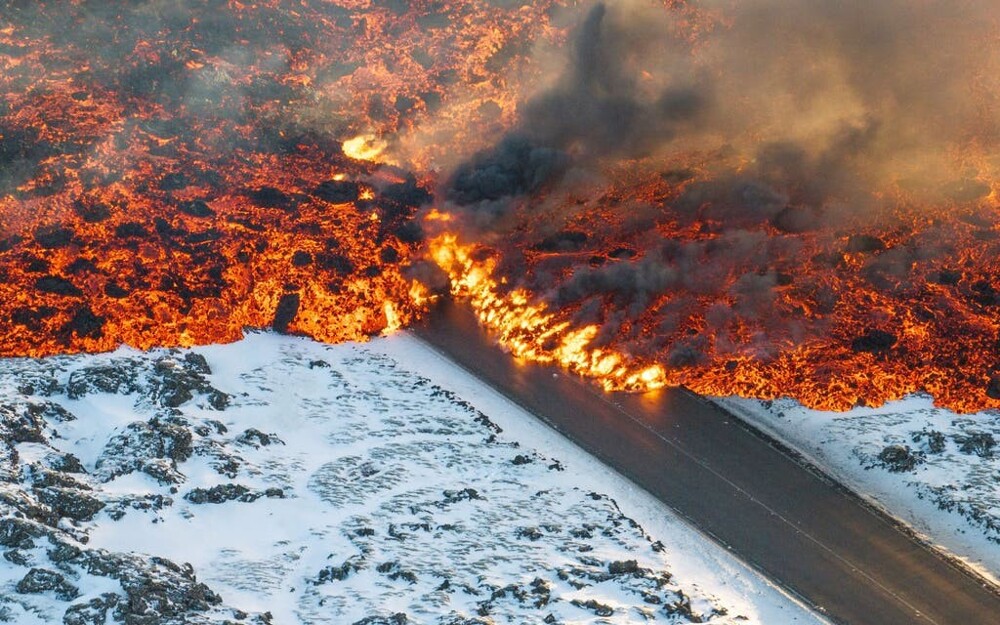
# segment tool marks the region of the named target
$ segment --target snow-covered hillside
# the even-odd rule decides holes
[[[672,516],[658,503],[407,335],[362,344],[332,346],[264,333],[224,346],[0,362],[0,543],[5,561],[0,568],[0,619],[16,623],[337,623],[397,624],[710,622],[715,623],[819,623],[817,619]]]
[[[990,411],[969,415],[960,415],[934,407],[930,397],[915,396],[877,408],[860,407],[841,414],[810,410],[791,400],[766,401],[725,398],[714,401],[801,453],[810,462],[924,536],[927,541],[945,548],[985,575],[1000,579],[1000,446],[1000,414]]]

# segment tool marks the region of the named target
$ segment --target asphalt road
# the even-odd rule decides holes
[[[986,625],[1000,623],[1000,598],[995,589],[920,543],[840,487],[806,468],[723,410],[682,388],[641,395],[609,394],[556,369],[517,361],[494,345],[465,308],[447,302],[413,332],[436,349],[664,502],[736,555],[836,623],[856,625]]]

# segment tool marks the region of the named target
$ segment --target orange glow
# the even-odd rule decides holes
[[[668,383],[664,369],[656,364],[637,366],[622,355],[588,346],[598,332],[595,325],[572,329],[569,323],[558,321],[556,315],[541,304],[531,303],[530,293],[517,289],[501,296],[494,274],[494,265],[492,261],[476,262],[473,258],[474,246],[460,244],[455,234],[443,234],[429,243],[430,252],[437,264],[449,274],[453,296],[468,299],[482,324],[496,334],[498,340],[516,357],[541,363],[555,363],[579,375],[595,379],[606,390],[646,391],[662,387]]]
[[[559,365],[610,390],[647,391],[681,384],[703,394],[796,398],[809,407],[842,410],[926,391],[941,405],[963,413],[1000,407],[1000,183],[995,128],[932,160],[959,163],[949,200],[928,204],[917,191],[926,181],[904,177],[871,193],[878,214],[858,206],[800,229],[777,218],[814,209],[825,218],[828,207],[778,196],[775,214],[753,217],[755,207],[727,196],[715,203],[687,190],[735,174],[751,176],[755,163],[728,143],[712,154],[701,144],[627,158],[596,154],[557,185],[520,190],[495,230],[447,203],[450,171],[518,126],[525,100],[556,79],[572,26],[560,9],[581,4],[560,0],[514,3],[467,0],[427,3],[345,1],[306,3],[183,3],[155,18],[122,2],[100,23],[89,12],[103,3],[20,2],[0,31],[0,357],[234,341],[249,327],[270,327],[330,342],[362,340],[403,329],[430,312],[446,288],[471,306],[481,322],[516,358]],[[664,2],[694,49],[724,20],[681,1]],[[997,109],[993,71],[983,73],[983,112]],[[639,83],[662,81],[659,68],[640,69]]]

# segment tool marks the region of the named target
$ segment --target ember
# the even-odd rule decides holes
[[[1000,21],[993,1],[844,3],[828,6],[801,0],[737,3],[623,0],[606,3],[463,1],[449,2],[273,2],[248,4],[222,2],[13,4],[0,22],[0,197],[1,353],[8,356],[231,341],[246,327],[270,327],[327,341],[356,340],[402,328],[427,311],[444,280],[517,357],[560,364],[611,389],[645,390],[682,383],[701,393],[796,398],[811,407],[839,410],[927,391],[942,405],[962,412],[1000,406],[1000,230],[1000,150]]]

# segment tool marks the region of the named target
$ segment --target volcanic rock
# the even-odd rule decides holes
[[[283,441],[274,434],[267,434],[255,428],[251,428],[246,430],[236,438],[238,444],[250,446],[256,448],[267,446],[273,444],[284,444]]]
[[[52,591],[58,599],[69,601],[79,596],[79,589],[68,581],[59,573],[47,569],[33,568],[16,584],[16,591],[23,594],[35,594]]]
[[[988,383],[985,391],[987,396],[993,399],[1000,399],[1000,376],[992,376]]]
[[[360,195],[360,186],[357,182],[344,180],[340,181],[336,180],[329,180],[319,184],[313,191],[313,195],[325,201],[336,204],[351,203],[357,201]]]
[[[583,232],[566,230],[557,233],[547,237],[533,247],[538,251],[553,252],[578,251],[588,240],[588,235]]]
[[[881,353],[889,350],[897,343],[897,337],[891,333],[875,329],[871,329],[861,336],[854,339],[851,344],[851,349],[856,352]]]
[[[294,210],[295,206],[294,200],[289,196],[277,188],[268,186],[264,186],[250,192],[249,197],[251,201],[258,206],[265,208],[275,208],[289,211]]]
[[[183,213],[190,216],[202,218],[210,217],[215,215],[215,211],[203,200],[193,200],[191,201],[182,202],[179,206],[179,210]]]
[[[105,317],[96,315],[89,306],[85,305],[77,309],[70,320],[61,328],[61,334],[65,336],[67,334],[75,335],[79,337],[93,338],[95,339],[103,336],[103,328],[105,321]]]
[[[105,503],[93,496],[87,494],[80,489],[60,487],[50,487],[35,490],[36,495],[41,502],[51,508],[57,515],[79,521],[89,520],[96,514],[105,507]]]
[[[148,236],[148,231],[141,223],[135,222],[124,222],[115,227],[115,235],[120,238],[126,238],[131,237],[142,238]]]
[[[986,432],[976,432],[967,436],[955,439],[959,444],[959,450],[964,453],[977,455],[984,458],[993,456],[993,450],[997,443],[993,434]]]
[[[870,235],[858,234],[860,235],[851,235],[848,240],[845,251],[851,253],[862,253],[882,251],[886,249],[886,245],[880,238]]]
[[[186,460],[192,454],[192,436],[189,430],[183,426],[154,418],[146,422],[134,422],[127,425],[123,431],[113,436],[106,444],[95,464],[95,475],[102,481],[106,482],[119,476],[141,470],[161,481],[175,483],[179,480],[175,470],[176,462]],[[166,467],[155,461],[158,459],[169,460]]]
[[[39,278],[35,283],[35,288],[41,292],[67,296],[78,296],[82,295],[82,291],[71,282],[62,277],[49,275]]]
[[[47,249],[55,249],[69,246],[72,242],[73,236],[73,231],[67,228],[59,227],[49,227],[36,230],[33,237],[40,247]]]
[[[130,361],[119,361],[114,364],[104,365],[90,365],[73,372],[70,376],[66,388],[67,396],[71,399],[79,399],[91,393],[126,394],[131,394],[140,390],[134,366]]]
[[[289,326],[292,322],[297,314],[301,299],[299,293],[286,293],[281,297],[277,306],[272,324],[273,331],[283,334],[288,333]]]
[[[105,593],[87,602],[71,605],[63,615],[63,625],[104,625],[107,621],[108,611],[118,605],[122,597],[114,593]]]
[[[184,497],[185,500],[195,504],[203,504],[207,503],[220,504],[230,501],[237,501],[248,503],[255,501],[261,497],[263,493],[251,491],[250,489],[242,485],[229,483],[215,486],[210,488],[196,488],[187,493]]]
[[[879,463],[891,472],[904,472],[913,470],[919,464],[923,461],[923,455],[919,452],[913,452],[909,446],[896,444],[885,447],[878,455]]]

